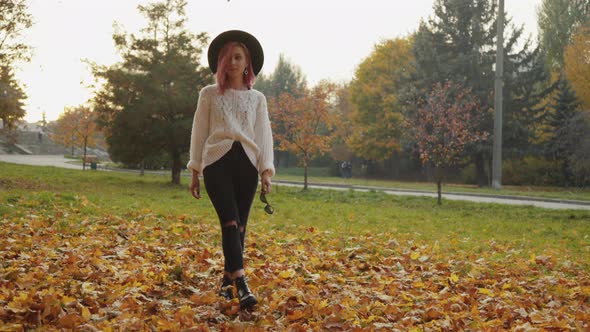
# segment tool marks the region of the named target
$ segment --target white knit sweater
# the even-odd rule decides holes
[[[197,109],[195,113],[192,129],[190,149],[190,159],[187,165],[188,169],[194,170],[201,174],[204,168],[218,160],[230,150],[234,141],[240,141],[249,159],[261,175],[267,169],[272,177],[275,173],[273,161],[273,143],[271,127],[268,115],[266,97],[257,90],[239,90],[227,89],[223,95],[219,93],[216,85],[210,85],[203,88],[200,92]]]

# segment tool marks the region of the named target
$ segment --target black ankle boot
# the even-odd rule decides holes
[[[232,280],[229,276],[225,275],[224,276],[222,280],[221,287],[219,294],[219,295],[223,297],[227,300],[229,300],[233,299],[233,282]]]
[[[238,297],[240,301],[240,307],[243,309],[249,308],[258,303],[256,299],[249,289],[244,276],[235,279]]]

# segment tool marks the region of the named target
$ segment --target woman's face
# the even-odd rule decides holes
[[[239,78],[244,75],[244,71],[247,67],[247,63],[245,53],[242,47],[238,46],[234,46],[230,52],[230,60],[226,71],[227,75],[231,78]]]

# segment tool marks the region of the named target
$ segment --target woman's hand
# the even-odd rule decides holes
[[[261,192],[264,194],[268,194],[271,192],[271,188],[272,186],[270,172],[266,171],[262,173],[261,178]]]
[[[192,196],[196,198],[196,199],[200,199],[201,198],[200,193],[200,182],[198,177],[198,173],[194,170],[192,170],[192,177],[191,182],[190,189]]]

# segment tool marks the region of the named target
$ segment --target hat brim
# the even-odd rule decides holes
[[[230,30],[222,33],[213,39],[208,50],[208,61],[210,69],[213,73],[217,72],[218,57],[221,50],[226,43],[233,41],[243,43],[248,49],[251,58],[254,74],[258,75],[263,66],[264,58],[263,50],[261,45],[257,39],[249,33],[239,30]]]

